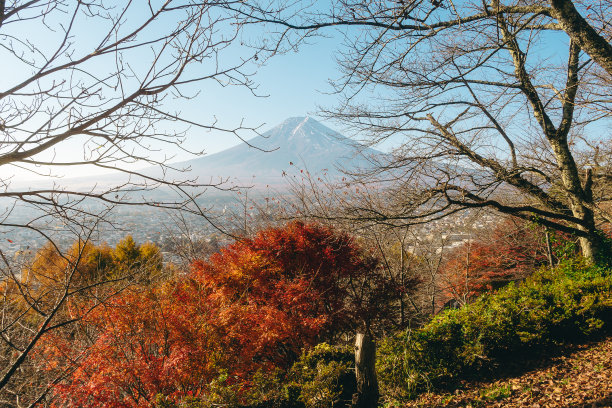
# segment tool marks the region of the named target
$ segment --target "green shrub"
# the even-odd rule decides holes
[[[299,360],[293,366],[289,374],[291,381],[289,387],[299,391],[299,399],[307,408],[324,407],[336,408],[350,405],[352,395],[356,387],[354,368],[354,354],[352,348],[333,346],[322,342],[312,350],[303,354]]]
[[[211,386],[210,392],[198,398],[186,398],[177,402],[167,396],[159,395],[154,406],[158,408],[208,408],[221,405],[238,408],[340,408],[349,406],[356,387],[354,368],[354,356],[352,347],[332,346],[324,342],[311,349],[303,352],[299,359],[287,373],[280,369],[271,370],[260,370],[254,374],[248,390],[239,389],[229,384],[222,377]]]
[[[356,387],[356,383],[354,371],[354,355],[351,347],[332,346],[326,343],[321,343],[312,349],[304,351],[301,356],[287,373],[279,369],[275,371],[258,371],[253,377],[251,387],[244,399],[247,407],[256,408],[338,408],[350,405],[352,395]]]
[[[516,358],[517,353],[535,351],[548,345],[583,339],[604,332],[609,332],[612,321],[612,280],[609,269],[589,266],[580,261],[572,260],[553,270],[540,270],[521,285],[511,285],[493,294],[484,295],[474,303],[460,309],[444,311],[421,329],[400,333],[381,342],[377,367],[382,394],[392,398],[411,398],[424,389],[461,378],[477,375],[490,371],[505,361]]]

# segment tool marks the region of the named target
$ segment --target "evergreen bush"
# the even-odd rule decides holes
[[[382,394],[397,399],[410,398],[427,388],[434,387],[459,378],[468,378],[494,371],[500,364],[517,358],[518,354],[536,352],[550,345],[578,341],[603,333],[609,333],[612,322],[612,277],[609,270],[595,266],[590,266],[579,260],[568,260],[553,270],[542,269],[519,285],[512,284],[496,292],[483,295],[475,302],[460,309],[448,310],[438,315],[429,323],[420,329],[404,331],[382,341],[379,348],[377,367]]]

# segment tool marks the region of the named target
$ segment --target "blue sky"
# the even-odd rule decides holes
[[[316,117],[317,105],[330,106],[334,104],[335,97],[324,94],[331,90],[327,79],[338,76],[334,54],[340,44],[339,36],[329,38],[317,37],[302,45],[297,52],[290,52],[274,56],[256,70],[252,79],[258,86],[257,92],[262,97],[256,97],[248,90],[240,86],[222,87],[213,81],[197,83],[186,91],[197,96],[189,100],[166,98],[166,106],[169,111],[178,112],[184,118],[206,124],[216,121],[219,127],[234,128],[242,122],[245,126],[258,127],[262,132],[280,123],[288,117],[310,115]],[[13,35],[13,38],[31,41],[50,54],[61,41],[61,31],[53,25],[66,22],[47,19],[48,27],[35,20],[3,28],[3,34]],[[186,142],[183,146],[195,151],[204,150],[208,155],[241,143],[240,138],[219,132],[207,132],[197,128],[193,128],[188,131]],[[104,27],[93,26],[85,19],[74,29],[75,58],[100,42],[106,31]],[[31,68],[5,56],[10,75],[0,79],[0,90],[9,88],[23,77],[32,74]],[[63,144],[50,154],[59,161],[75,160],[82,155],[82,137]],[[230,66],[237,59],[255,52],[236,44],[221,53],[222,63]],[[159,145],[164,155],[173,157],[172,161],[180,161],[194,158],[171,145]],[[95,65],[84,68],[103,76],[105,72],[112,70],[114,61],[101,60]],[[245,42],[253,41],[266,35],[262,27],[254,27],[245,31],[241,40]],[[139,51],[132,63],[135,70],[139,69],[137,60],[145,61],[150,58],[145,49]],[[18,178],[37,178],[36,175],[13,168]],[[97,169],[79,169],[79,175],[97,174],[104,170]],[[137,14],[128,16],[126,21],[138,21],[143,17]],[[206,72],[211,70],[211,60],[205,62],[206,66],[199,68]],[[170,131],[175,124],[163,126]],[[147,65],[143,63],[140,68],[147,69]],[[110,64],[106,69],[104,63]],[[133,8],[132,13],[139,11]]]
[[[280,123],[288,117],[310,115],[317,118],[317,106],[333,107],[337,100],[336,96],[327,94],[332,90],[327,80],[339,77],[335,56],[341,47],[341,34],[331,29],[323,33],[329,37],[316,37],[301,45],[297,52],[290,52],[272,57],[264,66],[259,67],[252,79],[258,86],[257,92],[263,97],[256,97],[243,87],[222,87],[213,81],[195,84],[189,91],[198,96],[188,101],[167,99],[166,106],[170,111],[178,111],[182,117],[205,124],[213,122],[216,117],[218,127],[233,128],[243,122],[246,126],[259,127],[262,132]],[[237,137],[219,132],[206,132],[197,128],[191,128],[184,146],[192,150],[203,150],[209,155],[241,143]],[[88,25],[86,20],[74,40],[80,44],[97,43],[103,33]],[[27,39],[45,44],[54,40],[42,26],[32,23],[26,25]],[[230,64],[243,55],[252,55],[254,50],[236,45],[222,53],[223,63]],[[548,58],[566,58],[557,52],[566,48],[562,45],[554,41],[538,45]],[[160,146],[164,155],[173,156],[172,161],[181,161],[194,158],[170,145]],[[57,155],[70,156],[81,154],[82,146],[78,138],[57,151]],[[239,40],[247,42],[263,37],[267,28],[257,27],[248,28]],[[5,88],[7,84],[22,72],[15,68],[9,77],[0,78],[0,88]],[[326,125],[351,137],[334,123],[325,122]],[[140,8],[126,21],[138,20]],[[97,65],[93,69],[104,72],[104,65]],[[22,28],[14,34],[17,38],[25,32]],[[80,175],[90,174],[86,169]]]
[[[258,87],[257,92],[263,97],[257,97],[243,87],[223,87],[216,85],[205,89],[197,99],[182,103],[182,112],[188,116],[196,116],[200,114],[208,116],[215,115],[221,123],[231,127],[243,119],[248,126],[261,126],[263,132],[290,117],[310,115],[317,118],[317,106],[331,106],[335,103],[336,97],[328,93],[332,90],[327,79],[338,77],[338,73],[334,55],[340,44],[339,37],[312,39],[309,44],[302,45],[298,52],[291,52],[273,57],[263,66],[259,68],[253,78]],[[192,142],[197,144],[199,138],[206,138],[206,150],[209,155],[242,142],[238,139],[230,136],[193,130],[191,134]],[[325,122],[327,126],[334,128],[334,123]]]

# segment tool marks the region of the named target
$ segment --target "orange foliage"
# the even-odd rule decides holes
[[[69,288],[74,289],[96,284],[106,280],[112,280],[120,277],[132,279],[135,274],[146,281],[160,272],[163,264],[160,249],[150,242],[138,246],[130,235],[120,241],[114,249],[104,243],[97,246],[88,241],[77,241],[64,253],[50,243],[42,247],[36,254],[32,262],[21,271],[21,284],[33,288],[39,288],[46,291],[48,290]]]
[[[201,284],[191,279],[181,279],[141,291],[130,290],[89,314],[82,323],[91,332],[98,333],[94,344],[85,351],[68,381],[56,386],[56,405],[63,407],[97,406],[104,407],[130,407],[151,406],[157,394],[162,393],[170,396],[196,394],[219,374],[219,368],[230,364],[222,359],[233,356],[220,343],[219,333],[211,316],[215,314]],[[68,339],[56,338],[47,347],[47,358],[56,353],[78,357],[84,346]]]
[[[480,231],[476,237],[457,248],[449,254],[441,268],[441,277],[442,295],[438,305],[463,304],[468,302],[484,292],[496,289],[512,281],[522,280],[540,266],[549,263],[548,258],[544,230],[540,227],[529,227],[520,221],[507,220],[495,226],[492,230]],[[558,240],[553,239],[552,245],[554,250],[563,244]],[[568,237],[562,237],[561,240],[568,240]]]
[[[190,274],[142,291],[126,292],[90,314],[84,323],[96,331],[95,341],[80,360],[77,368],[66,382],[56,387],[57,407],[86,406],[129,407],[152,406],[158,393],[177,401],[188,395],[196,396],[205,394],[216,380],[224,376],[226,385],[235,385],[239,391],[248,389],[255,371],[289,366],[298,356],[301,349],[333,334],[351,329],[386,312],[385,300],[386,286],[377,272],[378,260],[363,252],[349,236],[318,225],[295,222],[281,228],[272,228],[262,231],[253,238],[234,243],[206,261],[196,262]],[[48,348],[48,356],[58,351],[75,356],[83,349],[73,341],[54,341]]]
[[[395,288],[380,273],[378,259],[364,250],[348,235],[320,225],[294,222],[280,228],[270,228],[262,231],[253,238],[234,243],[212,256],[208,262],[199,262],[194,265],[194,270],[225,304],[241,303],[246,308],[265,304],[272,315],[264,317],[265,321],[289,321],[300,330],[300,335],[314,340],[314,333],[331,334],[352,331],[358,326],[368,325],[374,320],[392,312],[387,306]],[[285,336],[291,342],[292,335],[289,330]]]

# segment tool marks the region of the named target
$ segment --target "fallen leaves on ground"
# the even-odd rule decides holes
[[[612,336],[602,341],[576,347],[570,352],[535,363],[535,368],[521,375],[491,382],[481,382],[468,384],[452,393],[432,393],[424,394],[420,398],[405,405],[405,407],[454,407],[459,408],[494,407],[571,408],[612,407]]]

